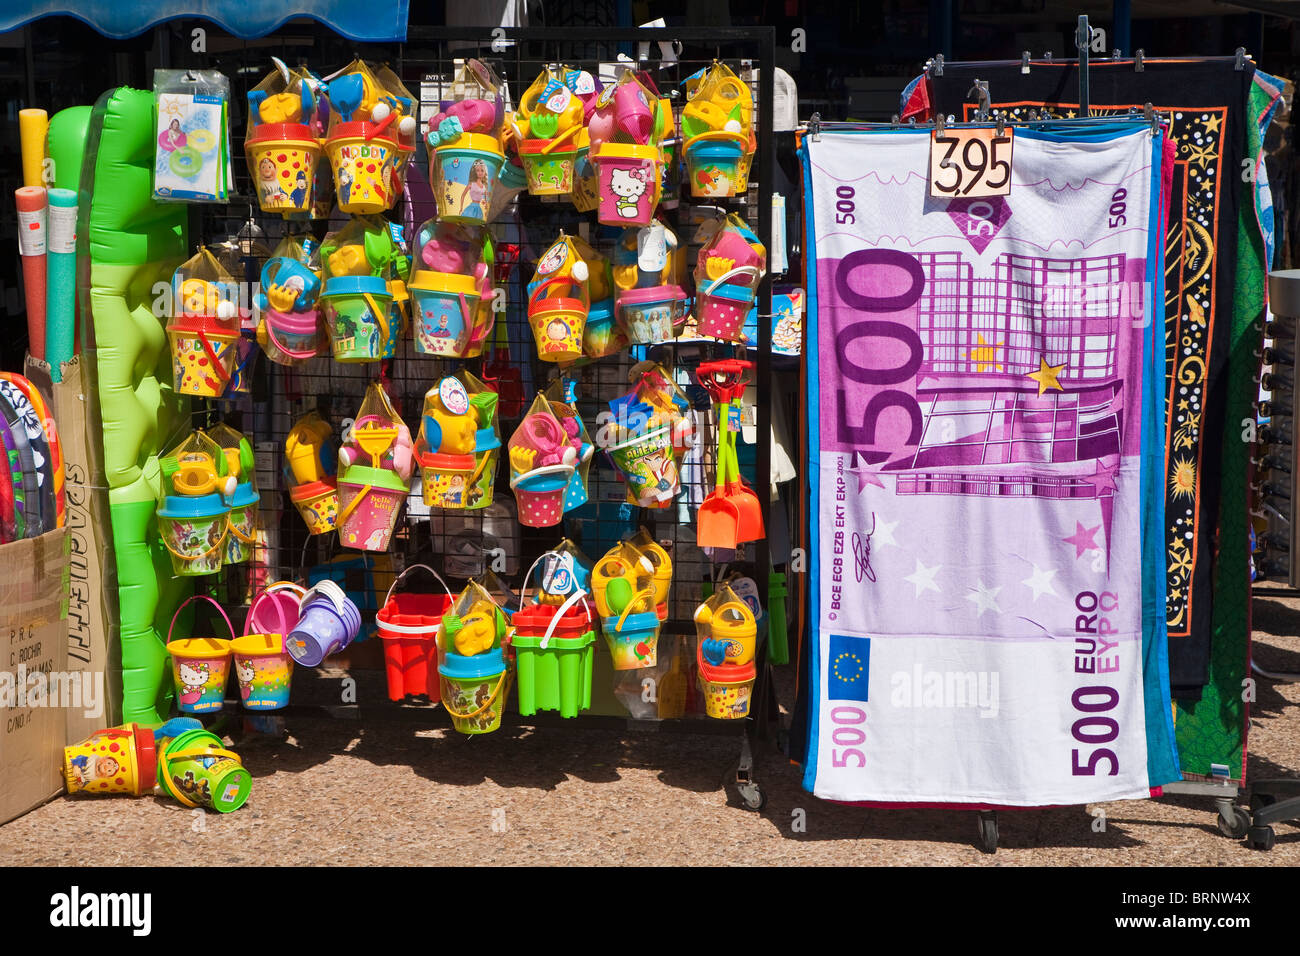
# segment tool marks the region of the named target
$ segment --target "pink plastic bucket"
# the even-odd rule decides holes
[[[573,465],[553,465],[535,469],[512,479],[511,484],[517,500],[520,524],[529,527],[549,527],[559,524],[564,514],[566,490],[574,472]]]

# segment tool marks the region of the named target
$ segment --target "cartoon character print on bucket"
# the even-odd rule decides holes
[[[256,711],[278,710],[288,706],[293,662],[285,647],[283,633],[272,634],[247,634],[234,640],[231,645],[242,704],[245,709]]]
[[[194,595],[182,602],[176,610],[169,629],[166,649],[172,660],[172,669],[178,708],[185,713],[200,714],[220,710],[223,706],[230,661],[230,642],[235,636],[228,617],[218,603],[205,595]],[[203,600],[215,606],[226,626],[230,639],[199,636],[173,640],[177,621],[183,609],[195,600]]]
[[[206,730],[196,728],[159,742],[157,773],[159,786],[185,806],[193,808],[203,807],[223,813],[233,812],[243,806],[251,793],[252,777],[237,754],[227,749],[219,737]]]
[[[101,729],[79,743],[64,748],[64,771],[65,785],[68,793],[82,792],[100,794],[126,793],[138,796],[151,792],[155,784],[156,758],[154,734],[150,729],[131,723],[121,727]]]
[[[507,630],[504,616],[486,590],[472,580],[452,606],[451,613],[443,614],[438,633],[440,689],[442,702],[452,718],[454,728],[459,732],[472,735],[492,732],[499,728],[509,690],[510,672],[503,641]]]

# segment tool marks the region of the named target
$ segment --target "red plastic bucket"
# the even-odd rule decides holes
[[[453,604],[453,597],[440,575],[427,565],[420,564],[409,567],[396,578],[389,590],[385,602],[376,615],[379,635],[383,642],[386,674],[390,700],[400,701],[409,696],[426,696],[434,700],[439,696],[436,633],[444,616]],[[407,592],[393,594],[397,586],[412,570],[427,569],[442,585],[446,594]]]

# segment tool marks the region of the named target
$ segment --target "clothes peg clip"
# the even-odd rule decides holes
[[[899,114],[895,113],[891,115],[890,124],[891,128],[898,128],[900,124],[900,119]]]
[[[1005,113],[999,112],[996,117],[997,123],[997,127],[996,131],[998,138],[1004,135],[1006,127],[1006,118]]]
[[[1112,52],[1111,59],[1113,61],[1118,61],[1122,59],[1122,52],[1120,48],[1116,47]]]
[[[945,128],[945,119],[944,114],[940,113],[935,116],[935,130],[940,137],[944,136]]]
[[[1239,71],[1244,70],[1247,53],[1244,47],[1238,47],[1235,52],[1235,59],[1234,70]]]
[[[1030,59],[1031,55],[1029,51],[1022,51],[1021,60],[1021,73],[1027,75],[1031,72],[1030,65]]]
[[[936,54],[932,62],[931,69],[931,75],[936,76],[943,76],[944,64],[944,58],[942,54]]]
[[[1044,60],[1048,62],[1053,62],[1053,53],[1049,50],[1044,53]]]
[[[978,122],[988,122],[991,102],[987,81],[975,79],[973,87],[967,92],[966,97],[976,94],[978,102],[976,118]]]
[[[811,116],[808,122],[808,129],[812,137],[814,142],[820,142],[820,134],[821,118],[819,112],[814,112]]]
[[[1144,61],[1144,49],[1138,49],[1135,54],[1135,61],[1134,66],[1135,72],[1139,73],[1144,72],[1145,68]]]

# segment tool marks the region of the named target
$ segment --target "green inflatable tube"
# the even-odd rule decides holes
[[[79,191],[86,141],[93,110],[92,106],[77,106],[62,110],[50,119],[47,136],[47,155],[54,163],[54,187]]]
[[[116,633],[110,628],[109,640],[120,642],[124,720],[156,725],[167,718],[172,692],[166,666],[165,627],[188,585],[172,576],[154,519],[160,441],[187,425],[187,404],[173,393],[164,322],[153,312],[155,283],[166,282],[187,253],[186,206],[155,203],[152,197],[154,98],[150,92],[121,88],[103,95],[91,113],[80,180],[79,239],[80,287],[91,292],[82,298],[81,335],[92,380],[88,383],[91,423],[102,422],[96,460],[104,463],[97,485],[107,485],[114,560],[105,564],[105,597],[117,599]]]

